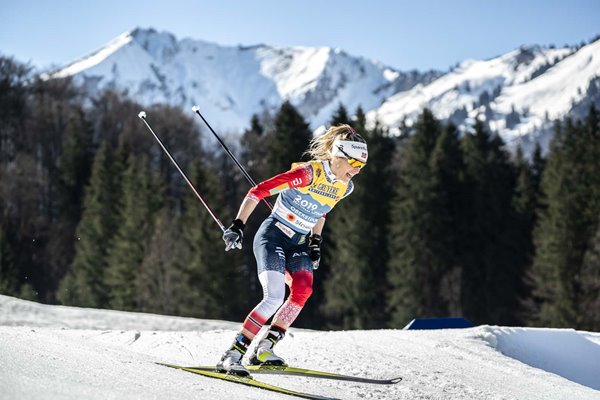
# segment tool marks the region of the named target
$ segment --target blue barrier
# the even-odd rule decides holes
[[[409,330],[439,329],[446,329],[469,328],[474,326],[471,322],[461,317],[454,317],[452,318],[420,318],[414,319],[409,323],[402,329]]]

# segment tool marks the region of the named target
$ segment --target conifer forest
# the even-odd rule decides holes
[[[531,155],[507,151],[501,139],[479,120],[470,132],[462,133],[424,108],[417,123],[393,135],[379,125],[368,129],[363,109],[347,110],[341,103],[329,124],[349,123],[368,140],[369,163],[355,179],[355,191],[328,215],[324,231],[323,260],[315,275],[314,292],[294,326],[317,329],[401,328],[417,317],[463,316],[476,324],[560,327],[600,331],[600,129],[598,110],[591,106],[584,120],[555,120],[554,136],[546,153],[539,148]],[[92,100],[70,80],[43,80],[33,75],[28,66],[0,56],[0,293],[45,303],[241,321],[262,296],[252,252],[253,235],[270,210],[261,203],[247,223],[242,251],[225,252],[220,230],[140,120],[137,113],[146,110],[147,119],[220,220],[228,226],[250,186],[236,166],[191,111],[160,105],[145,108],[119,93],[108,90]],[[254,115],[242,136],[219,132],[256,183],[289,169],[292,162],[300,161],[312,135],[308,122],[288,101],[273,115]]]

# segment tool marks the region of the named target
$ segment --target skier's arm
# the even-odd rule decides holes
[[[257,203],[266,197],[282,192],[291,188],[308,186],[312,182],[313,174],[311,164],[303,164],[290,170],[275,176],[262,182],[250,189],[246,197],[252,199]]]
[[[309,164],[304,164],[262,182],[250,189],[239,208],[236,218],[232,223],[229,228],[224,231],[223,235],[223,239],[226,245],[225,250],[227,251],[235,248],[242,249],[243,232],[246,222],[256,207],[259,201],[266,197],[289,189],[293,187],[301,187],[309,185],[312,180],[312,168]]]
[[[321,217],[313,227],[311,236],[309,238],[309,242],[308,246],[309,250],[309,255],[312,261],[313,269],[318,269],[320,263],[321,255],[321,250],[322,238],[321,234],[325,223],[325,216]]]
[[[312,234],[315,235],[313,234],[321,235],[326,221],[326,219],[324,215],[323,217],[319,219],[312,229]]]
[[[245,224],[247,220],[252,213],[256,207],[258,203],[253,199],[247,196],[246,196],[241,204],[237,214],[236,219],[240,220]]]
[[[243,232],[246,222],[248,218],[256,207],[257,203],[253,200],[245,197],[239,209],[236,217],[228,228],[224,232],[222,237],[225,244],[225,252],[235,248],[240,249],[242,248]]]
[[[286,172],[277,175],[260,183],[249,190],[238,211],[236,218],[240,220],[245,224],[247,220],[254,210],[257,204],[265,197],[276,194],[293,187],[302,187],[310,184],[312,177],[312,168],[307,165],[301,165]]]

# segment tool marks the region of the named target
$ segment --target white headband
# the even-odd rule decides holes
[[[333,143],[332,147],[331,152],[333,156],[348,158],[353,158],[361,161],[366,162],[368,158],[368,151],[366,143],[336,139]]]

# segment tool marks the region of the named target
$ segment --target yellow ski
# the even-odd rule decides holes
[[[247,365],[245,366],[250,372],[260,374],[272,374],[291,375],[309,377],[356,382],[360,383],[383,384],[395,384],[401,381],[403,377],[398,377],[387,379],[380,379],[361,377],[320,371],[308,369],[285,366],[267,365],[264,364],[260,365]],[[193,366],[188,368],[205,371],[215,371],[215,366]]]
[[[214,366],[209,369],[205,367],[200,368],[192,367],[186,367],[175,365],[160,363],[157,364],[193,373],[204,376],[223,380],[241,384],[257,388],[307,399],[320,400],[338,400],[334,398],[310,394],[291,390],[280,387],[256,380],[249,376],[244,377],[232,374],[228,374],[215,371],[215,367]]]

